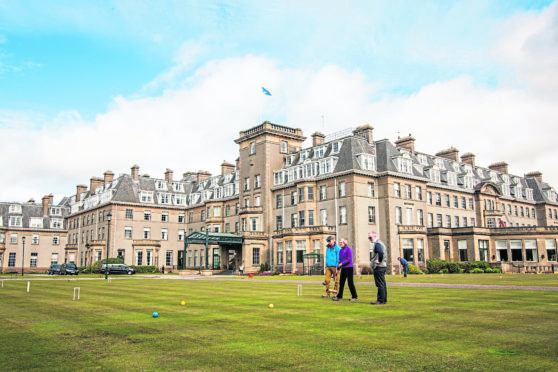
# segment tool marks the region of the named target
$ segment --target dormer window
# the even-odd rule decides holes
[[[428,160],[426,155],[424,154],[418,154],[417,156],[419,163],[425,166],[429,165],[428,164]]]
[[[287,153],[288,151],[288,145],[287,141],[281,141],[281,150],[280,148],[281,153]]]
[[[479,168],[480,169],[477,169],[478,176],[482,179],[484,178],[484,174],[483,170]]]
[[[9,216],[9,227],[22,227],[22,216]]]
[[[314,158],[317,159],[322,158],[324,155],[324,147],[322,146],[318,147],[317,147],[314,152]]]
[[[376,169],[375,161],[375,157],[373,155],[367,154],[361,154],[356,156],[358,162],[362,170],[375,171]]]
[[[151,191],[140,191],[140,201],[146,203],[153,203],[153,192]]]
[[[337,154],[340,151],[341,143],[342,142],[339,141],[332,143],[332,152],[333,154]]]
[[[502,177],[503,182],[507,184],[511,183],[510,182],[510,178],[509,175],[505,174],[503,174]]]
[[[158,203],[161,204],[170,204],[171,198],[171,194],[169,193],[158,193]]]
[[[460,170],[459,164],[455,162],[453,163],[452,164],[453,169],[455,172],[459,172]]]
[[[399,172],[403,173],[412,174],[412,161],[409,159],[401,157],[400,157],[396,159],[397,169],[398,167]]]
[[[9,206],[9,213],[22,213],[22,209],[21,205],[15,204],[13,204]]]
[[[526,195],[526,199],[528,200],[532,200],[530,201],[534,200],[533,195],[533,189],[527,188],[525,189]]]
[[[443,170],[445,169],[444,160],[440,158],[434,158],[434,162],[437,167],[441,170]]]
[[[456,186],[457,184],[457,174],[454,172],[447,172],[447,179],[448,185]]]
[[[165,190],[167,189],[167,185],[166,181],[158,180],[155,181],[155,186],[157,190]]]
[[[506,196],[510,196],[510,188],[509,184],[505,183],[501,184],[503,185],[500,185],[502,192],[503,195]]]
[[[51,221],[51,225],[50,227],[54,229],[62,229],[63,227],[63,220],[61,219],[56,218],[52,218]]]
[[[307,156],[307,152],[305,151],[304,151],[300,153],[300,161],[303,162],[306,160]]]
[[[429,171],[429,177],[432,181],[436,183],[440,183],[440,171],[436,168],[431,168]]]
[[[33,228],[42,228],[44,227],[43,222],[43,218],[41,217],[31,217],[29,223],[30,227]]]
[[[61,214],[61,208],[59,207],[51,207],[50,210],[50,214],[53,216],[61,216],[62,212]]]
[[[287,156],[285,159],[285,163],[288,167],[289,166],[292,164],[292,160],[291,156]]]
[[[184,192],[184,184],[182,183],[173,183],[173,190],[176,192]]]
[[[497,181],[498,183],[498,176],[496,172],[492,171],[491,170],[490,175],[491,181],[496,183]]]

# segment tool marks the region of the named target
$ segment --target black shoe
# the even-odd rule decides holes
[[[351,302],[358,301],[358,297],[356,298],[351,298],[350,300]]]
[[[325,294],[321,296],[323,297],[321,298],[329,298],[330,296],[328,293],[327,295]]]
[[[337,298],[339,297],[335,296],[331,299],[334,301],[339,301],[343,298]]]
[[[375,302],[374,302],[369,303],[373,305],[377,305],[384,304],[378,301]]]

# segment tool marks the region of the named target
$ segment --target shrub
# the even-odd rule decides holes
[[[431,260],[427,260],[427,268],[428,272],[433,274],[440,273],[442,269],[443,269],[447,266],[448,262],[444,260],[433,259]]]
[[[493,268],[495,269],[492,269],[492,273],[501,273],[501,270],[497,268]]]
[[[460,268],[458,263],[453,262],[449,262],[447,265],[447,269],[449,273],[459,273]]]
[[[474,274],[484,273],[484,270],[483,270],[479,268],[473,268],[475,269],[471,270],[471,273]]]
[[[361,270],[361,275],[372,275],[373,273],[373,269],[369,266],[363,266]]]
[[[441,270],[440,273],[445,274],[449,273],[448,269],[446,268],[445,268]]]
[[[158,268],[152,265],[148,265],[150,266],[130,266],[130,267],[135,269],[136,273],[159,273],[160,271]]]
[[[493,270],[490,268],[488,268],[483,271],[486,273],[493,273]]]
[[[423,275],[424,273],[417,267],[415,265],[409,264],[408,274],[419,275]]]
[[[97,261],[91,265],[91,272],[94,273],[100,273],[101,271],[101,265],[106,263],[106,259],[102,259],[102,260]],[[122,258],[109,258],[108,263],[111,264],[122,264],[124,263]],[[87,271],[83,271],[85,274],[85,272],[89,272],[89,266],[85,266],[83,267],[87,269]]]

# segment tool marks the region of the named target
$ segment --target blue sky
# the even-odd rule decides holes
[[[475,153],[482,166],[504,159],[518,176],[540,167],[547,181],[558,185],[558,173],[550,169],[557,150],[540,137],[555,133],[558,102],[556,96],[558,12],[556,3],[547,1],[351,1],[344,5],[331,1],[41,1],[0,1],[0,135],[10,143],[0,151],[0,166],[14,174],[0,176],[0,200],[22,200],[53,192],[58,197],[74,193],[74,186],[111,168],[115,173],[127,172],[135,162],[154,177],[170,167],[178,174],[201,167],[215,173],[223,159],[233,162],[237,150],[233,141],[238,132],[266,119],[302,128],[308,137],[314,130],[333,132],[365,123],[374,124],[376,136],[395,140],[398,133],[413,132],[419,151],[434,153],[450,146]],[[209,136],[216,147],[199,162],[200,149],[193,138]],[[275,95],[268,101],[258,95],[264,85]],[[524,136],[525,126],[531,127],[532,139]],[[511,137],[505,141],[499,140],[503,131]],[[85,149],[87,155],[73,156]],[[105,151],[98,151],[101,141]]]

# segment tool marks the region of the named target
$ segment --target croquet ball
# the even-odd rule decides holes
[[[185,301],[181,301],[180,305],[181,304],[183,306],[187,303]]]
[[[153,312],[152,316],[155,318],[157,318],[159,316],[158,312]]]
[[[249,277],[250,278],[254,277],[253,276],[250,272]]]
[[[269,308],[273,308],[275,306],[273,304],[269,304]]]

